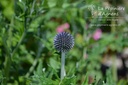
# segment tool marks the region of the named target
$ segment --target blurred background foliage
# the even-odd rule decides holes
[[[128,81],[128,71],[127,73],[128,65],[128,1],[126,0],[65,0],[7,0],[0,0],[0,81],[1,85],[90,85],[127,85]],[[63,81],[60,81],[59,77],[60,67],[60,55],[55,49],[53,43],[54,37],[57,33],[63,31],[70,32],[74,36],[75,40],[75,45],[72,50],[67,53],[66,60],[66,69],[67,75]],[[114,12],[118,12],[120,14],[114,18],[111,16],[104,16],[92,15],[92,11],[97,13],[100,10],[93,8],[96,10],[91,10],[93,6],[100,7],[124,7],[126,10],[115,10]],[[109,10],[102,10],[103,12],[110,13],[114,11]],[[105,24],[109,26],[101,26],[96,24]]]

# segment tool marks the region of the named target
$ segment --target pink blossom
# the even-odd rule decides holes
[[[94,33],[93,36],[94,41],[95,40],[99,40],[101,38],[102,34],[102,33],[101,29],[97,29]]]
[[[66,23],[62,25],[63,29],[67,29],[71,26],[67,23]]]
[[[64,31],[65,29],[69,29],[70,26],[69,23],[65,23],[57,27],[56,31],[59,33]]]
[[[63,32],[65,30],[60,26],[58,27],[56,28],[58,29],[56,29],[58,33]]]

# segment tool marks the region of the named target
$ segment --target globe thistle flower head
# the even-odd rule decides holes
[[[68,52],[74,45],[74,39],[72,35],[71,35],[67,32],[62,32],[60,33],[59,33],[55,36],[54,41],[54,45],[56,50],[60,52]]]

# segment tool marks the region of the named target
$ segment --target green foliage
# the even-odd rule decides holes
[[[102,74],[101,69],[102,57],[107,53],[109,49],[112,51],[112,56],[122,52],[125,47],[128,47],[127,31],[127,26],[128,26],[126,22],[122,22],[121,26],[115,27],[109,27],[112,29],[108,32],[103,32],[102,37],[98,40],[94,40],[92,37],[95,31],[101,27],[97,26],[91,26],[91,24],[107,23],[107,19],[104,19],[101,23],[99,20],[103,18],[96,16],[92,15],[90,10],[88,7],[92,4],[96,6],[102,6],[104,2],[103,0],[60,0],[4,0],[0,0],[0,59],[0,84],[3,85],[127,85],[128,82],[124,79],[117,81],[116,71],[111,67],[107,70],[107,74],[105,78]],[[60,53],[55,51],[53,43],[54,37],[57,33],[57,27],[67,22],[70,26],[69,28],[64,30],[70,32],[74,36],[75,40],[75,45],[71,51],[66,54],[66,67],[65,67],[67,74],[65,78],[61,82],[60,77]],[[110,22],[113,23],[115,22]]]

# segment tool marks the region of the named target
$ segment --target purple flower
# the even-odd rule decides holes
[[[72,35],[71,35],[67,32],[63,32],[59,33],[55,36],[54,41],[54,45],[56,50],[60,52],[66,52],[70,50],[74,45],[74,39]]]

